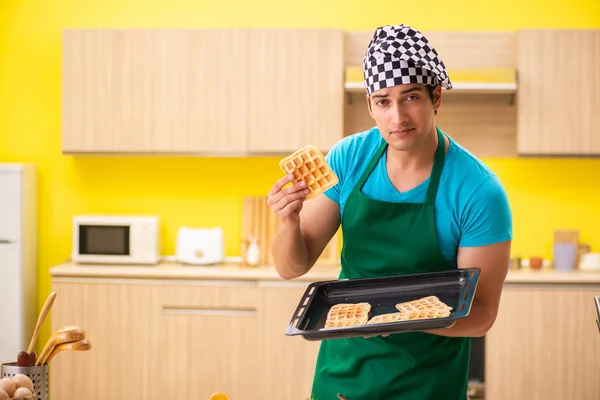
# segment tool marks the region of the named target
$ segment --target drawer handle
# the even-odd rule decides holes
[[[217,315],[240,316],[251,316],[256,314],[256,309],[239,309],[217,308],[191,308],[169,307],[163,307],[163,313],[173,315]]]

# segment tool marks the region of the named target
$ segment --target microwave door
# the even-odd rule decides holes
[[[79,254],[84,256],[88,255],[129,256],[131,252],[130,245],[130,227],[126,225],[81,225],[79,228]]]

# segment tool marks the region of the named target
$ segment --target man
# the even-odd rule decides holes
[[[280,179],[269,193],[269,206],[282,222],[273,242],[272,252],[277,271],[284,280],[302,276],[310,269],[341,224],[343,237],[340,278],[359,278],[440,271],[457,268],[481,267],[480,280],[470,315],[446,329],[362,338],[328,340],[321,343],[312,392],[315,400],[335,400],[340,393],[349,400],[465,400],[467,396],[470,337],[483,336],[494,323],[509,262],[512,236],[512,217],[506,194],[497,176],[485,165],[437,127],[435,117],[442,101],[442,88],[452,88],[443,63],[422,33],[404,24],[377,28],[365,54],[363,69],[367,93],[367,107],[377,126],[343,139],[335,145],[327,155],[327,161],[339,178],[339,184],[311,200],[303,202],[307,192],[302,182],[282,189],[290,180],[289,176]]]

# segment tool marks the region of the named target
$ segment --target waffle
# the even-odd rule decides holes
[[[406,314],[399,312],[393,312],[395,313],[382,314],[371,318],[367,323],[369,325],[374,324],[394,322],[401,321],[405,320],[406,316]]]
[[[436,310],[444,310],[451,311],[452,307],[439,300],[439,298],[435,296],[429,296],[407,302],[396,304],[396,308],[403,313],[408,313],[417,311]]]
[[[408,313],[400,312],[391,313],[378,315],[370,319],[367,323],[368,325],[374,324],[394,322],[402,321],[415,320],[438,318],[441,318],[450,316],[450,310],[446,309],[432,309],[428,310],[414,311]]]
[[[353,326],[366,324],[368,320],[371,307],[370,303],[357,303],[353,304],[345,303],[335,305],[329,310],[325,324],[325,328],[332,328]]]
[[[295,184],[303,180],[306,182],[307,188],[311,192],[304,198],[310,199],[332,187],[337,184],[339,180],[335,173],[327,164],[324,155],[313,145],[309,145],[298,150],[280,161],[279,165],[282,171],[286,174],[292,174],[294,178],[292,182]]]
[[[402,321],[411,320],[430,319],[437,318],[442,318],[450,316],[450,310],[446,309],[432,309],[428,310],[414,311],[407,313],[399,313],[403,316],[398,320]]]

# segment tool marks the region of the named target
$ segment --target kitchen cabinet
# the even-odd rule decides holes
[[[520,155],[600,155],[600,134],[597,122],[597,116],[600,109],[600,81],[597,77],[600,66],[600,30],[520,30],[518,34],[518,65],[519,83],[517,129],[518,141],[518,151]]]
[[[289,152],[307,144],[315,144],[325,151],[342,137],[343,107],[342,30],[321,29],[69,29],[63,32],[63,107],[62,149],[64,153],[147,153],[220,155]]]
[[[248,151],[256,153],[284,152],[289,153],[312,143],[323,151],[327,151],[343,136],[344,74],[343,34],[341,30],[327,29],[282,29],[276,30],[256,29],[249,31],[248,85],[248,116],[249,120]]]
[[[310,397],[315,367],[319,350],[320,342],[308,341],[298,336],[287,337],[284,332],[287,325],[305,291],[307,284],[303,283],[263,283],[262,294],[261,326],[264,328],[261,342],[260,363],[264,371],[261,377],[263,391],[257,399],[276,399],[303,400]]]
[[[142,398],[148,400],[160,400],[170,398],[193,399],[208,399],[213,392],[224,392],[232,399],[296,399],[309,397],[319,342],[308,342],[301,338],[284,336],[284,331],[308,282],[259,283],[255,280],[204,280],[198,281],[53,279],[53,290],[57,292],[52,318],[52,330],[67,325],[78,325],[85,329],[93,348],[88,352],[61,354],[51,361],[51,385],[53,398],[84,398],[88,400],[116,400],[126,398]]]
[[[214,392],[225,392],[233,400],[300,400],[309,397],[320,343],[308,341],[299,336],[287,337],[284,332],[307,286],[314,281],[337,279],[339,267],[317,266],[306,275],[291,281],[281,281],[272,266],[248,268],[230,266],[216,267],[185,267],[174,264],[154,267],[134,266],[80,266],[66,263],[51,269],[53,290],[58,293],[52,312],[52,330],[67,325],[80,325],[86,330],[93,347],[89,352],[62,353],[52,360],[50,369],[53,398],[79,398],[89,400],[119,400],[125,398],[160,400],[167,398],[206,399]],[[533,273],[510,271],[506,280],[496,323],[485,337],[485,362],[484,387],[486,400],[524,399],[531,400],[600,399],[600,335],[595,323],[594,295],[600,294],[600,275],[596,273]]]
[[[155,307],[154,311],[160,313],[157,339],[153,343],[152,357],[160,366],[162,373],[154,377],[170,385],[155,387],[155,393],[161,393],[155,400],[171,398],[192,399],[208,399],[213,392],[224,392],[232,399],[253,398],[260,398],[262,384],[261,380],[264,367],[258,362],[261,337],[259,318],[260,295],[259,290],[253,282],[227,284],[223,282],[212,286],[208,283],[196,285],[162,285],[159,290],[160,307]]]
[[[246,112],[247,34],[246,30],[192,29],[71,29],[63,31],[63,113],[62,148],[65,153],[90,152],[94,153],[201,152],[238,151],[244,149],[247,135]]]
[[[600,285],[528,285],[510,284],[505,286],[496,323],[486,336],[485,400],[525,399],[533,400],[600,399],[600,336],[595,322],[596,314],[592,297],[600,293]]]
[[[51,386],[51,398],[64,399],[108,400],[141,398],[151,400],[158,399],[155,387],[174,388],[178,383],[166,381],[163,376],[167,371],[163,369],[163,361],[153,356],[154,343],[157,343],[160,312],[156,310],[157,291],[155,287],[148,285],[129,285],[105,283],[53,283],[53,291],[58,292],[52,311],[52,331],[56,330],[63,326],[72,325],[82,326],[92,346],[88,352],[62,352],[50,361]]]

